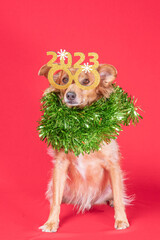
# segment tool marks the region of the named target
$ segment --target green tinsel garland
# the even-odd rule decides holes
[[[118,86],[113,85],[115,91],[110,95],[109,99],[102,98],[97,101],[90,106],[87,106],[82,109],[76,107],[70,108],[63,104],[61,100],[56,93],[51,92],[44,96],[41,100],[42,106],[41,110],[43,113],[39,122],[38,128],[40,139],[45,141],[55,149],[59,150],[63,148],[65,152],[72,151],[77,155],[86,153],[90,153],[92,151],[99,150],[101,142],[104,140],[108,142],[112,139],[116,139],[122,129],[121,125],[128,125],[131,123],[135,125],[139,121],[139,117],[142,118],[142,117],[137,111],[139,108],[135,106],[134,98],[129,97],[127,93],[123,89]]]

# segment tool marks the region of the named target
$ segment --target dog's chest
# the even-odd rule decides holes
[[[92,155],[80,155],[72,161],[69,167],[67,180],[65,186],[63,198],[64,202],[71,203],[76,205],[80,205],[79,211],[80,210],[89,209],[93,203],[94,204],[97,201],[104,202],[104,200],[110,193],[108,189],[108,175],[106,171],[104,169],[101,164],[101,160]]]
[[[85,160],[84,159],[83,155],[81,154],[75,159],[77,160],[73,163],[75,167],[75,168],[82,177],[84,180],[86,178],[87,164]]]
[[[90,181],[97,178],[101,177],[103,173],[103,169],[100,164],[100,160],[96,158],[91,158],[91,156],[87,155],[88,156],[80,154],[72,163],[71,168],[71,175],[76,176],[78,175],[79,176],[84,180],[86,180],[90,179]]]

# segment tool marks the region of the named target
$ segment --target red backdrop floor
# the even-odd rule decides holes
[[[136,199],[134,205],[126,208],[129,221],[131,225],[129,229],[116,231],[113,227],[114,225],[114,213],[113,209],[107,205],[94,206],[91,210],[83,214],[76,214],[76,211],[72,205],[61,205],[60,224],[59,229],[57,233],[44,233],[37,228],[46,221],[49,210],[49,205],[47,201],[45,201],[42,192],[30,191],[14,191],[10,189],[10,191],[1,192],[1,200],[0,204],[1,208],[1,230],[0,234],[2,239],[14,239],[18,240],[25,239],[35,240],[44,239],[42,240],[49,239],[99,239],[142,239],[146,240],[155,239],[159,239],[160,229],[159,224],[160,199],[158,190],[155,187],[147,190],[145,185],[133,186],[136,190]]]

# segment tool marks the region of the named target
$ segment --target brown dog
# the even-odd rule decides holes
[[[115,229],[124,229],[130,226],[129,225],[125,211],[125,205],[128,200],[125,194],[122,173],[119,163],[120,161],[120,154],[117,142],[113,140],[108,144],[104,142],[101,147],[100,151],[89,154],[80,154],[77,158],[73,152],[66,154],[63,149],[59,152],[56,150],[50,149],[50,154],[54,159],[54,166],[53,175],[48,187],[47,196],[50,202],[50,213],[47,222],[39,228],[46,232],[56,232],[58,228],[59,222],[60,207],[61,203],[70,203],[79,206],[79,211],[83,211],[86,209],[90,209],[93,204],[103,204],[108,201],[114,205],[115,215]],[[103,96],[108,98],[113,90],[111,82],[116,78],[117,72],[113,66],[106,64],[101,64],[97,69],[100,75],[100,83],[95,89],[89,90],[82,90],[73,82],[66,90],[58,90],[51,86],[46,90],[44,94],[53,91],[59,92],[59,96],[68,107],[77,106],[81,108],[94,102]],[[93,75],[90,73],[86,73],[82,72],[79,76],[79,82],[83,85],[89,85],[93,83],[94,79]],[[68,76],[63,70],[54,75],[54,81],[58,84],[66,84],[68,81]],[[45,65],[39,70],[39,75],[43,75],[47,78],[50,67]],[[74,75],[76,69],[71,68],[70,70]]]

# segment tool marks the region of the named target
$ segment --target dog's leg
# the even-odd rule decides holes
[[[130,226],[129,225],[126,215],[125,210],[125,208],[123,202],[123,184],[121,171],[120,167],[118,163],[112,163],[109,168],[109,171],[111,182],[113,194],[114,203],[115,217],[115,228],[118,229],[124,229]]]
[[[60,205],[62,201],[63,194],[65,183],[67,172],[68,167],[69,165],[69,161],[66,159],[61,160],[58,158],[55,164],[54,170],[53,173],[53,194],[53,198],[51,202],[50,212],[49,217],[47,221],[44,225],[40,227],[41,230],[45,232],[56,232],[58,228],[59,223]]]

